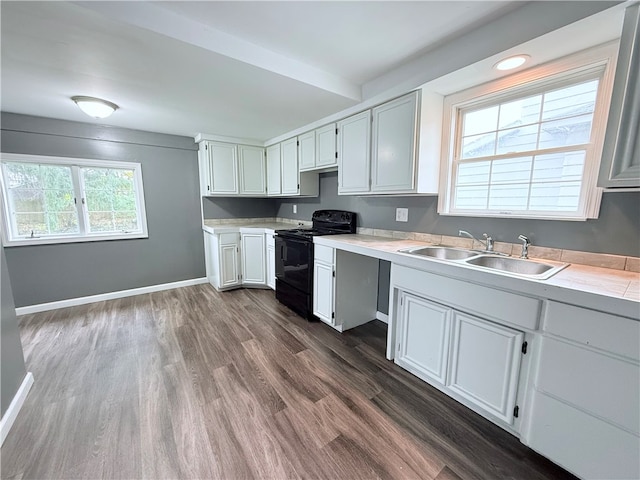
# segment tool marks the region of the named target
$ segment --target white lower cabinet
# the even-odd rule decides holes
[[[275,272],[275,238],[274,234],[269,234],[269,232],[266,236],[266,280],[267,286],[273,290],[275,290],[276,277]]]
[[[324,322],[334,326],[335,319],[334,305],[335,297],[335,275],[334,271],[335,253],[334,249],[322,246],[315,246],[313,279],[314,283],[313,310],[314,315]]]
[[[453,326],[450,373],[447,383],[448,388],[470,402],[508,424],[513,424],[524,333],[455,311],[453,311]]]
[[[341,332],[376,319],[378,286],[378,259],[347,252],[322,245],[314,244],[314,258],[313,313],[321,320]]]
[[[266,284],[265,240],[264,233],[241,233],[242,249],[242,284],[248,286],[254,285],[263,286]]]
[[[204,235],[205,247],[205,256],[207,277],[210,283],[218,290],[223,290],[236,287],[241,284],[239,270],[239,260],[240,238],[239,233],[232,233],[212,234],[205,231]]]
[[[513,423],[519,375],[523,333],[458,311],[404,291],[400,291],[396,338],[397,344],[395,362],[412,373],[444,391],[476,411],[489,415],[508,425]]]
[[[449,351],[451,318],[451,309],[402,291],[400,300],[401,304],[401,311],[399,318],[398,349],[396,353],[396,363],[426,381],[435,381],[441,385],[445,385]]]
[[[270,242],[265,240],[265,233],[259,232],[229,232],[214,234],[204,230],[206,272],[208,280],[216,289],[220,291],[243,286],[248,287],[269,287],[275,290],[275,245],[272,238]]]

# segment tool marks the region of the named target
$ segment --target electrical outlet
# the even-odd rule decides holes
[[[297,212],[297,206],[295,203],[293,206],[293,213],[296,214]]]
[[[408,208],[397,208],[396,211],[396,221],[401,222],[407,222],[408,220]]]

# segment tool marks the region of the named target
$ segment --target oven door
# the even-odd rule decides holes
[[[303,239],[280,235],[276,235],[275,241],[276,255],[276,278],[280,281],[301,291],[307,293],[311,293],[312,281],[313,243],[311,239]]]

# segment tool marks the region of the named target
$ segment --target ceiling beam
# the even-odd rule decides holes
[[[154,32],[210,51],[298,81],[354,101],[362,101],[362,87],[341,77],[290,58],[234,36],[182,16],[151,2],[105,2],[82,1],[70,3],[86,8],[117,21]]]

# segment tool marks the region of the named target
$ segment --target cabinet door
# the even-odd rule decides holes
[[[316,145],[315,130],[302,135],[298,136],[299,152],[298,150],[299,170],[302,171],[312,169],[316,167]]]
[[[299,180],[297,139],[294,138],[281,143],[282,173],[282,194],[289,195],[297,195],[299,191]]]
[[[217,273],[219,269],[216,264],[216,259],[214,254],[214,250],[216,247],[215,239],[213,234],[204,231],[205,266],[206,268],[206,273],[207,279],[212,286],[218,288],[217,279]]]
[[[267,284],[271,289],[275,290],[275,246],[273,242],[269,243],[268,241],[266,248],[266,280]]]
[[[445,384],[450,337],[451,309],[404,292],[400,296],[399,328],[396,363],[410,371],[424,380],[434,380],[441,385]]]
[[[515,405],[521,358],[521,348],[524,335],[518,331],[454,311],[454,324],[448,385],[450,389],[482,409],[508,424],[513,424],[513,412]]]
[[[199,146],[198,157],[199,177],[200,183],[200,195],[205,196],[210,194],[210,184],[211,180],[210,169],[210,161],[208,147],[207,142],[201,142]]]
[[[373,109],[372,144],[371,192],[393,192],[412,191],[415,186],[416,144],[417,100],[417,92],[405,96],[377,107]]]
[[[247,195],[259,195],[261,196],[266,194],[266,182],[265,153],[263,148],[251,146],[238,145],[239,161],[240,185],[240,194]]]
[[[268,147],[266,151],[267,163],[267,191],[268,195],[281,195],[281,145],[278,144]]]
[[[333,265],[327,264],[320,262],[314,261],[314,273],[313,312],[318,318],[326,323],[330,324],[334,324],[334,278],[333,274],[334,270]]]
[[[237,153],[236,145],[224,143],[208,142],[207,146],[209,151],[211,183],[211,194],[237,194],[239,190],[237,180],[238,176]]]
[[[369,192],[370,188],[370,154],[371,110],[361,113],[338,122],[338,194]]]
[[[225,288],[240,285],[239,266],[238,267],[239,260],[238,251],[239,253],[239,242],[237,234],[224,234],[224,237],[233,237],[235,241],[233,243],[222,240],[219,249],[220,271],[220,288]]]
[[[317,167],[327,167],[337,165],[336,144],[336,124],[330,124],[326,126],[315,130],[316,138],[316,153],[315,158]]]
[[[264,234],[242,233],[242,283],[252,285],[266,285],[265,259],[265,243]]]
[[[616,68],[613,91],[610,106],[599,176],[598,185],[604,187],[640,187],[640,141],[638,133],[640,129],[640,82],[637,77],[640,69],[640,5],[634,4],[626,9]]]

